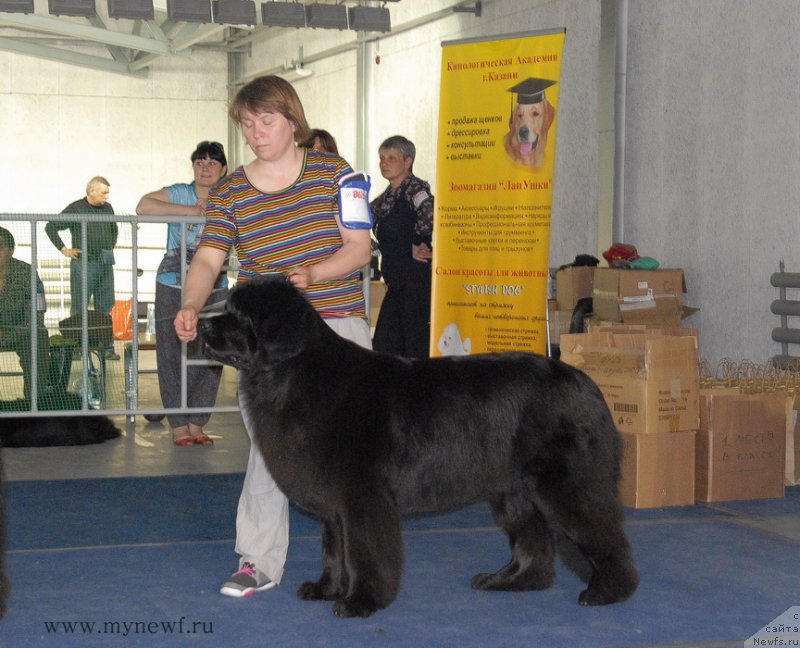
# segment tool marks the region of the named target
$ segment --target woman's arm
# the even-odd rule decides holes
[[[136,213],[141,216],[161,216],[168,215],[191,216],[203,216],[205,205],[201,205],[199,200],[196,205],[185,206],[174,203],[170,201],[169,195],[165,188],[145,194],[138,203],[136,209]]]
[[[227,251],[208,247],[200,247],[194,257],[187,272],[183,293],[183,303],[175,318],[174,323],[177,336],[183,343],[196,339],[197,333],[198,314],[207,301],[227,257]]]
[[[342,278],[369,263],[371,256],[371,244],[370,231],[365,229],[347,229],[337,222],[342,238],[342,247],[329,257],[321,262],[307,266],[298,266],[290,269],[286,275],[293,285],[302,290],[313,284],[329,280]]]

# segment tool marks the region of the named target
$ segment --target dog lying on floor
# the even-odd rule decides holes
[[[480,500],[489,500],[497,524],[508,534],[512,560],[495,573],[477,573],[471,587],[486,590],[541,590],[554,584],[556,549],[589,585],[578,598],[580,605],[602,605],[628,599],[638,585],[617,493],[621,441],[600,390],[584,373],[563,363],[533,354],[517,353],[410,360],[366,350],[334,334],[300,292],[280,277],[252,280],[232,291],[224,314],[200,322],[208,356],[240,369],[239,399],[268,468],[279,487],[294,504],[320,518],[324,566],[319,580],[302,584],[297,595],[308,600],[333,600],[336,615],[365,617],[390,604],[399,592],[403,558],[400,517],[449,511]]]
[[[39,447],[85,445],[103,442],[120,436],[121,432],[108,417],[94,415],[38,417],[25,416],[25,412],[30,411],[30,403],[24,399],[15,401],[0,401],[0,412],[18,412],[19,416],[11,418],[0,417],[0,447]],[[63,392],[55,399],[64,410],[76,410],[81,408],[81,395]]]
[[[121,432],[107,416],[65,416],[57,417],[0,418],[0,446],[8,448],[17,447],[39,447],[84,445],[98,443],[119,437]]]

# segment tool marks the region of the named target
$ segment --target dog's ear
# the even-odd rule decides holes
[[[290,359],[300,354],[305,348],[305,339],[302,331],[302,327],[287,319],[287,320],[264,323],[257,331],[256,335],[258,339],[257,354],[259,361],[268,364],[277,364]]]
[[[553,105],[545,98],[543,101],[543,129],[545,133],[550,127],[553,121],[555,111]]]
[[[235,306],[241,315],[249,318],[255,339],[255,353],[258,357],[258,362],[271,365],[286,361],[302,353],[318,336],[318,326],[321,322],[319,316],[304,296],[293,286],[284,279],[269,278],[250,281],[237,290]]]

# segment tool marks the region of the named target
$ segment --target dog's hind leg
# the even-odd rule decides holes
[[[387,606],[395,599],[399,590],[403,563],[403,552],[400,517],[392,497],[375,486],[362,486],[362,490],[346,504],[346,510],[342,514],[344,578],[348,585],[347,594],[334,603],[333,610],[336,615],[343,617],[366,617]]]
[[[633,563],[631,548],[624,530],[624,515],[614,487],[610,484],[594,483],[572,488],[563,485],[550,491],[554,522],[560,526],[568,540],[574,544],[590,566],[587,588],[579,595],[579,603],[586,606],[608,604],[626,600],[635,592],[639,581],[638,575]]]
[[[343,539],[341,518],[337,515],[330,519],[322,519],[321,526],[323,570],[319,580],[304,582],[298,590],[298,597],[304,600],[335,600],[345,595],[348,586],[346,574],[343,568]]]
[[[512,554],[511,561],[495,573],[480,573],[473,577],[471,584],[473,589],[522,591],[527,590],[542,590],[551,587],[555,579],[554,557],[555,553],[553,532],[544,516],[534,503],[521,492],[503,494],[492,501],[492,509],[496,522],[507,533]]]

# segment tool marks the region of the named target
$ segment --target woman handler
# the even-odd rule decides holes
[[[206,301],[231,246],[235,248],[241,266],[238,281],[243,282],[264,273],[282,272],[294,286],[301,290],[326,322],[339,334],[366,347],[371,347],[360,270],[371,259],[369,229],[347,229],[337,214],[338,181],[353,170],[342,158],[318,153],[297,145],[308,137],[309,129],[301,102],[292,86],[277,76],[258,77],[240,89],[229,108],[229,115],[239,127],[256,159],[237,169],[210,192],[206,213],[207,221],[201,242],[187,274],[182,307],[175,319],[175,330],[182,342],[196,338],[199,310]],[[251,449],[237,513],[236,552],[240,555],[239,568],[223,585],[220,593],[236,597],[249,596],[281,582],[288,545],[288,502],[269,475],[254,439],[249,421],[244,421],[251,439]]]

